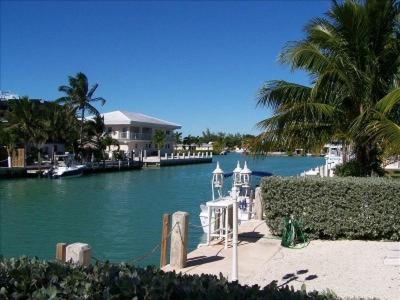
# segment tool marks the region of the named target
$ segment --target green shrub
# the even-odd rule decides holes
[[[341,165],[336,166],[335,171],[335,175],[342,177],[350,177],[348,176],[357,177],[364,177],[366,172],[364,167],[359,161],[355,160],[351,160]],[[382,168],[380,164],[378,165],[373,164],[371,167],[374,171],[376,175],[381,176],[383,176],[385,173],[384,169]]]
[[[256,286],[244,286],[234,282],[228,282],[223,278],[210,275],[183,275],[172,272],[163,272],[153,267],[139,268],[125,264],[115,265],[107,263],[100,263],[87,267],[81,267],[69,264],[62,264],[54,262],[46,262],[35,259],[22,258],[18,259],[0,259],[0,299],[133,299],[215,299],[219,300],[226,299],[338,299],[333,293],[320,294],[316,292],[296,291],[287,287],[278,287],[275,281],[263,288]]]
[[[344,177],[323,178],[315,177],[270,177],[263,180],[262,185],[263,200],[267,224],[275,234],[280,234],[282,229],[282,221],[284,217],[292,215],[302,222],[306,234],[311,238],[332,239],[344,238],[349,239],[361,239],[376,240],[381,239],[400,240],[400,225],[399,221],[400,211],[400,181],[383,178],[366,178]]]
[[[336,166],[335,171],[335,175],[343,177],[347,177],[351,176],[356,177],[363,177],[363,169],[360,162],[356,160],[352,160],[340,165]]]

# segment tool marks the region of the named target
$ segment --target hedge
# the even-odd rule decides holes
[[[331,178],[309,177],[270,177],[264,179],[261,185],[266,221],[273,233],[279,235],[282,229],[282,221],[284,217],[292,215],[302,223],[305,232],[310,238],[331,239],[353,239],[378,240],[382,239],[400,241],[400,181],[386,178],[374,178],[336,177]]]
[[[256,286],[245,286],[210,275],[182,275],[171,272],[163,272],[153,267],[137,268],[132,265],[124,264],[97,263],[87,267],[80,267],[76,265],[42,261],[35,258],[22,257],[18,259],[0,259],[0,299],[215,299],[219,300],[228,299],[338,299],[331,291],[321,294],[314,292],[308,293],[304,290],[295,291],[287,287],[278,287],[275,281],[263,288]]]

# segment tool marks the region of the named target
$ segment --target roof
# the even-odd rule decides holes
[[[114,111],[102,114],[101,114],[104,118],[105,125],[116,125],[120,124],[135,125],[146,125],[158,127],[166,127],[170,129],[180,129],[181,125],[160,119],[150,116],[139,113],[123,111]]]

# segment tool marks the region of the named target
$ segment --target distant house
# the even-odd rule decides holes
[[[170,153],[173,151],[175,144],[174,130],[182,128],[177,124],[139,113],[120,111],[114,111],[102,114],[107,132],[120,143],[120,149],[129,155],[132,153],[139,154],[141,150],[146,150],[148,156],[149,155],[155,154],[158,150],[153,141],[153,136],[156,130],[162,130],[165,134],[165,140],[162,149],[160,149],[162,154],[166,153]],[[115,150],[114,146],[111,150]]]
[[[189,151],[211,151],[212,153],[213,149],[213,142],[209,142],[211,143],[193,144],[195,143],[189,144],[176,144],[175,146],[175,150],[180,151],[184,150]]]

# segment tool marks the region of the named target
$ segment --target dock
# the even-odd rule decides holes
[[[240,284],[259,285],[261,288],[276,280],[278,286],[283,285],[293,286],[298,291],[305,285],[307,291],[315,290],[322,292],[329,289],[341,297],[355,297],[390,299],[398,299],[398,293],[400,286],[398,274],[400,265],[400,242],[346,240],[328,241],[322,240],[315,240],[303,248],[293,249],[282,247],[280,239],[271,234],[264,220],[253,220],[240,224],[239,229],[238,260],[238,278]],[[174,271],[178,273],[197,275],[206,274],[221,275],[230,280],[232,269],[232,250],[230,246],[225,251],[223,242],[215,242],[208,246],[202,246],[188,253],[186,267],[179,269],[167,265],[161,269],[165,271]]]
[[[209,152],[203,153],[200,152],[196,153],[190,153],[186,154],[184,153],[180,154],[180,153],[175,154],[173,153],[169,154],[154,156],[150,156],[141,158],[144,166],[167,166],[186,165],[190,164],[211,163],[212,161],[212,153],[207,153]]]
[[[86,163],[86,169],[84,170],[84,174],[88,174],[110,172],[114,172],[134,170],[138,170],[142,168],[143,164],[140,160],[130,160],[128,161],[116,161],[94,162],[90,162]],[[41,165],[40,170],[38,165],[32,165],[24,167],[16,167],[8,168],[4,167],[0,168],[0,179],[25,178],[37,178],[40,172],[47,170],[53,166],[48,163]]]

